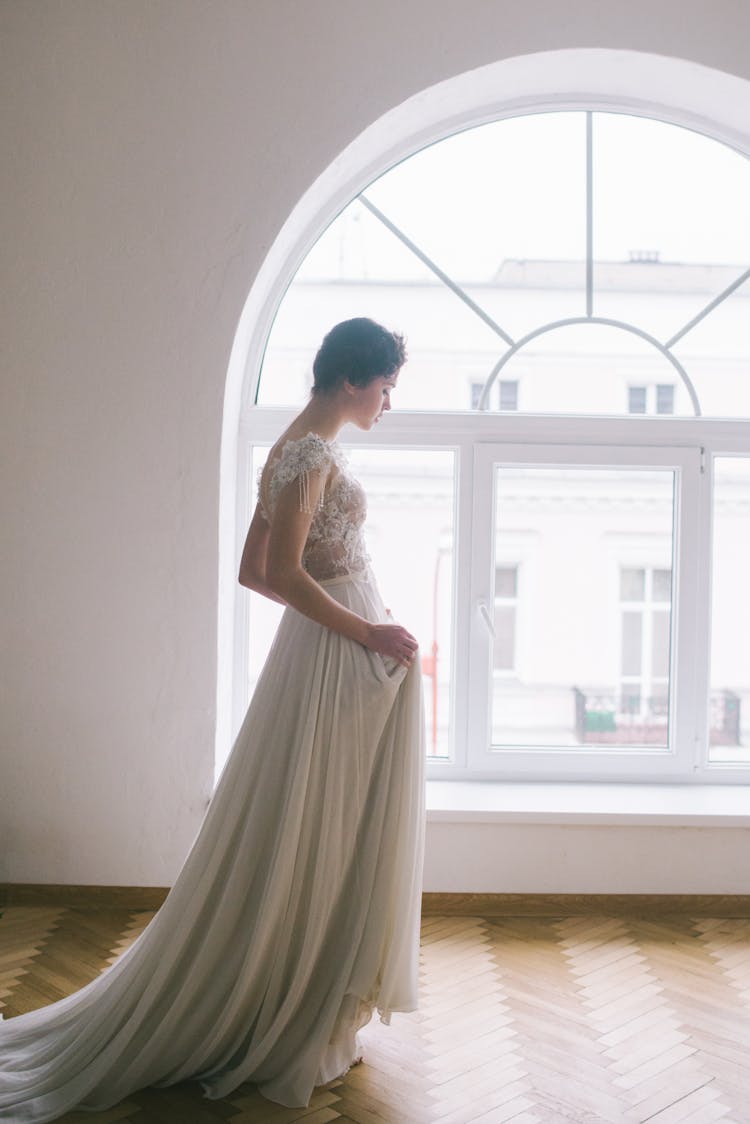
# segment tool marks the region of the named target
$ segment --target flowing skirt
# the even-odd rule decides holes
[[[0,1023],[0,1119],[20,1124],[48,1122],[74,1107],[95,1110],[110,1107],[139,1088],[196,1078],[211,1098],[224,1097],[246,1080],[255,1083],[267,1098],[288,1106],[307,1106],[314,1087],[345,1073],[357,1053],[356,1032],[378,1010],[386,1022],[391,1012],[415,1009],[424,824],[423,791],[424,733],[419,666],[407,670],[287,608],[243,724],[193,847],[163,907],[126,953],[91,984],[55,1004]],[[377,590],[369,575],[353,575],[323,583],[335,599],[371,621],[388,620]]]

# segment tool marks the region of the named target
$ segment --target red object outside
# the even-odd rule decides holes
[[[435,639],[432,646],[432,655],[421,655],[421,666],[423,675],[431,680],[432,684],[432,744],[433,756],[436,752],[437,742],[437,723],[438,689],[437,675],[438,669],[438,655],[439,647]]]

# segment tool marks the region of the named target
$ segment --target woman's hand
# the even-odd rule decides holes
[[[418,652],[418,644],[416,640],[405,628],[397,624],[371,624],[365,646],[369,649],[385,657],[390,657],[403,666],[409,667],[415,659]]]

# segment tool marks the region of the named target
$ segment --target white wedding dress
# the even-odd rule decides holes
[[[314,1087],[344,1073],[357,1055],[356,1032],[378,1008],[382,1017],[415,1009],[423,842],[423,714],[419,668],[404,669],[287,607],[245,719],[193,847],[163,907],[128,951],[89,986],[52,1005],[0,1023],[0,1120],[41,1124],[74,1108],[107,1109],[139,1088],[197,1078],[210,1098],[224,1097],[246,1080],[255,1083],[266,1097],[287,1106],[306,1106]],[[335,599],[370,620],[389,620],[370,573],[362,536],[365,507],[363,490],[349,474],[338,446],[310,433],[285,445],[263,474],[260,503],[269,521],[281,488],[298,487],[302,506],[309,502],[310,473],[323,473],[325,485],[304,552],[303,565]]]

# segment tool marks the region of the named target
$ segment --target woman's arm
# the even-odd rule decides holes
[[[285,604],[282,598],[270,588],[266,579],[267,558],[270,529],[258,503],[255,510],[247,535],[243,550],[238,577],[239,583],[248,589],[256,591],[277,602]]]
[[[319,473],[309,473],[309,511],[300,511],[299,484],[296,479],[281,490],[275,505],[273,523],[269,531],[266,555],[265,583],[281,600],[318,623],[334,630],[385,656],[389,656],[406,665],[410,663],[418,648],[415,638],[400,625],[373,624],[336,601],[303,569],[301,560],[314,512],[322,494],[324,479]]]

